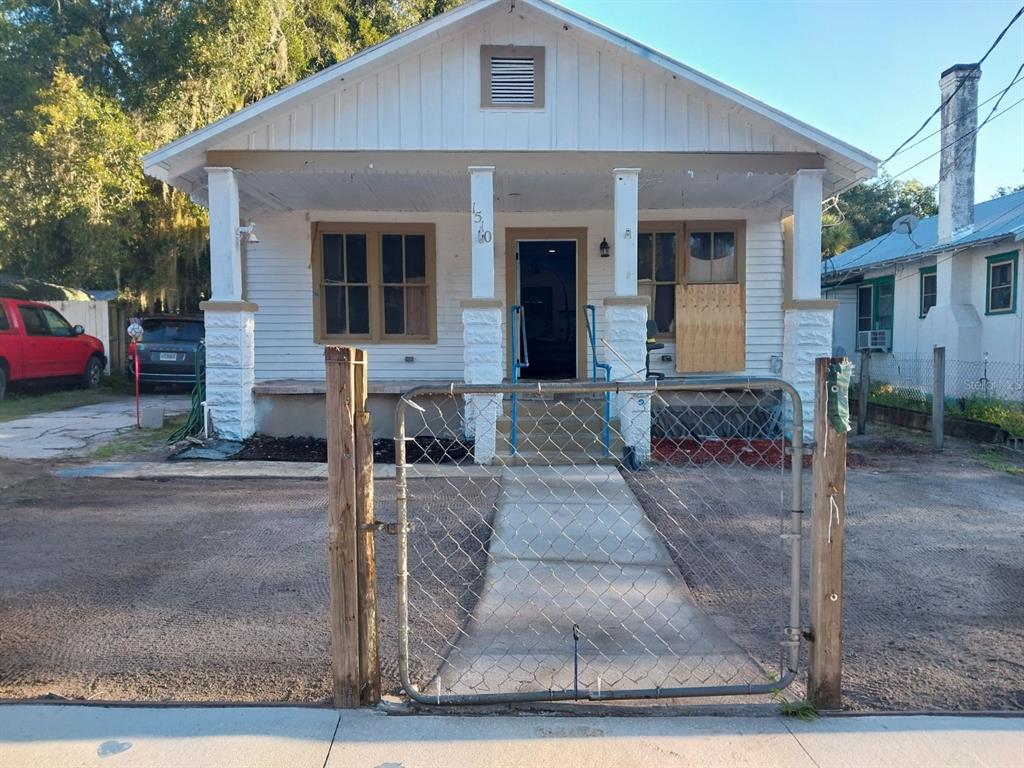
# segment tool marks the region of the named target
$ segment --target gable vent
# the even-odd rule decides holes
[[[481,84],[482,107],[508,108],[523,107],[539,108],[544,106],[544,48],[540,46],[481,46],[481,72],[483,76]]]
[[[536,65],[533,58],[516,58],[495,57],[491,59],[491,104],[534,105],[536,98]]]

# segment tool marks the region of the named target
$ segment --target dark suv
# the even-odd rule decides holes
[[[150,391],[158,384],[191,385],[195,383],[197,355],[202,369],[204,362],[204,344],[205,330],[202,318],[177,316],[155,316],[140,319],[144,335],[136,348],[140,363],[140,389]],[[135,377],[135,359],[129,351],[127,370],[129,376]]]

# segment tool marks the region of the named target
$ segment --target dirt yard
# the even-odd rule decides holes
[[[328,584],[326,566],[326,487],[321,481],[132,481],[101,479],[57,479],[9,462],[0,469],[11,482],[0,496],[0,698],[60,697],[111,700],[325,701],[329,695]],[[411,480],[415,496],[438,501],[409,510],[417,524],[410,543],[419,553],[411,571],[419,598],[412,616],[412,659],[429,658],[439,640],[436,627],[450,632],[473,606],[475,580],[483,573],[485,532],[465,526],[480,515],[459,515],[471,505],[492,506],[496,484]],[[381,650],[385,691],[398,689],[394,538],[382,534],[378,546]],[[377,516],[387,522],[396,518],[394,482],[377,481]],[[412,668],[413,680],[426,685],[435,669]]]
[[[846,529],[844,705],[859,710],[1021,710],[1024,703],[1024,457],[951,440],[943,453],[934,452],[923,435],[871,425],[871,436],[850,437]],[[767,668],[777,667],[778,646],[769,640],[785,620],[787,560],[779,545],[780,518],[763,513],[766,497],[777,510],[778,472],[747,467],[724,468],[717,465],[686,468],[663,468],[627,478],[652,522],[660,532],[697,603]],[[807,585],[809,552],[804,548],[803,577]],[[805,509],[811,509],[811,485],[807,482]]]
[[[325,485],[318,481],[57,479],[43,473],[37,464],[4,463],[0,465],[0,698],[43,697],[152,700],[325,701],[329,692],[328,664]],[[1024,709],[1024,478],[1010,455],[956,444],[938,456],[920,438],[894,433],[853,440],[848,484],[845,689],[847,707],[864,710]],[[412,511],[413,659],[438,658],[470,609],[482,575],[487,523],[475,509],[491,509],[498,489],[494,482],[415,479]],[[691,509],[676,520],[691,535],[674,553],[697,601],[758,658],[774,663],[777,651],[760,637],[784,615],[777,519],[705,516],[694,530]],[[382,533],[378,538],[381,635],[386,690],[397,690],[394,538]],[[759,504],[765,496],[744,483],[707,476],[702,486],[684,482],[675,489],[679,499],[724,496],[732,507]],[[378,518],[394,520],[394,484],[377,481]],[[434,669],[415,668],[412,676],[427,685]],[[777,475],[768,486],[773,495],[779,487]]]

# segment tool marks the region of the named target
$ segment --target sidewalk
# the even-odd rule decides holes
[[[751,658],[697,607],[686,585],[619,471],[603,467],[531,467],[504,469],[485,582],[471,620],[438,673],[442,693],[475,694],[514,691],[573,689],[573,626],[579,626],[579,688],[584,689],[629,689],[692,685],[706,686],[757,683],[767,679]],[[437,680],[424,689],[433,694]]]
[[[837,768],[942,768],[946,766],[1017,768],[1024,764],[1024,719],[944,716],[889,716],[823,718],[810,724],[777,717],[710,717],[582,718],[547,716],[389,716],[379,712],[292,708],[119,708],[43,705],[0,706],[0,764],[7,768],[125,766],[133,768],[230,766],[288,768],[426,768],[571,767],[602,768],[682,766]]]
[[[50,459],[87,454],[115,437],[117,433],[135,426],[136,414],[135,397],[125,396],[112,401],[62,410],[48,412],[0,423],[0,459]],[[147,407],[162,407],[167,415],[187,413],[192,405],[188,395],[146,395],[143,404]]]

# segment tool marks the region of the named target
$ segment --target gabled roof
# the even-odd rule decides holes
[[[911,235],[896,233],[882,235],[824,261],[822,265],[823,283],[832,283],[836,277],[854,272],[859,272],[885,265],[911,261],[938,253],[985,245],[1007,239],[1014,241],[1024,240],[1024,190],[977,204],[974,208],[975,220],[974,228],[945,243],[938,244],[938,215],[922,219]]]
[[[242,132],[256,121],[277,114],[321,88],[335,87],[345,77],[419,42],[440,39],[442,32],[459,26],[490,8],[507,5],[510,0],[469,0],[465,4],[438,16],[287,87],[207,126],[191,133],[144,156],[143,163],[146,174],[171,182],[175,174],[168,170],[186,154],[193,165],[197,156]],[[819,151],[843,167],[845,175],[855,178],[867,178],[874,175],[878,162],[876,158],[826,133],[630,38],[548,0],[516,0],[518,9],[527,6],[561,23],[663,69],[674,76],[751,112],[817,147]]]

